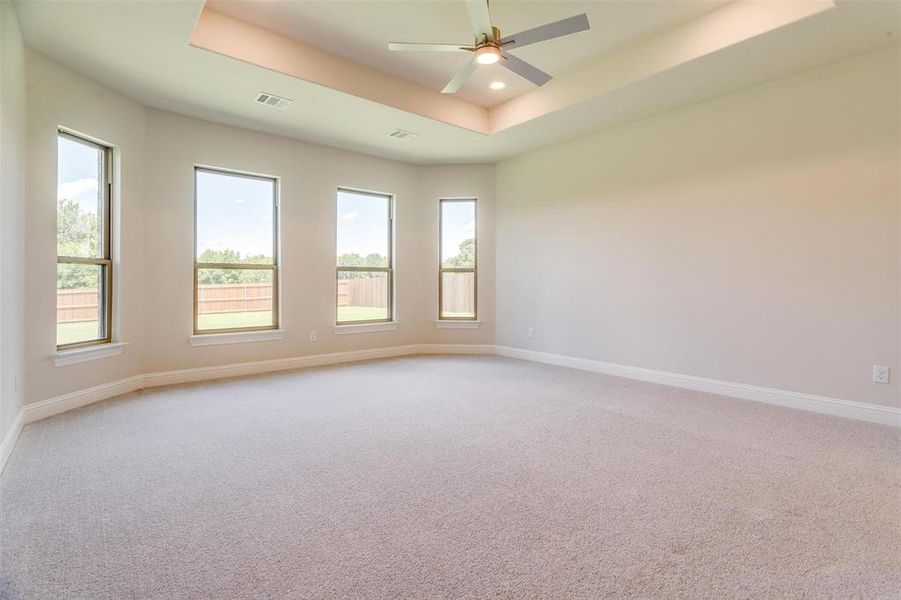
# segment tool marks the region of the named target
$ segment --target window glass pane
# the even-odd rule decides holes
[[[339,190],[337,200],[337,266],[389,267],[390,254],[389,250],[390,240],[390,199],[386,196],[359,193]]]
[[[212,330],[274,327],[273,297],[274,298],[273,271],[268,269],[208,269],[200,268],[198,272],[197,302],[198,306],[198,330]]]
[[[441,263],[444,268],[475,268],[475,201],[442,201],[441,206]]]
[[[390,319],[389,308],[389,280],[387,272],[348,272],[338,271],[337,298],[337,322],[348,322],[378,320],[386,320]]]
[[[101,265],[65,264],[57,264],[57,345],[73,344],[106,338],[104,331],[105,326],[103,292],[103,281],[106,267]]]
[[[442,280],[442,295],[441,318],[475,318],[475,272],[445,272],[441,274]]]
[[[208,171],[196,170],[196,217],[197,261],[204,263],[233,263],[274,264],[274,206],[275,180],[253,178]]]
[[[58,141],[57,236],[58,256],[90,258],[102,258],[104,253],[103,234],[103,206],[104,202],[103,185],[103,174],[104,152],[94,146],[79,142],[67,136],[59,135]]]

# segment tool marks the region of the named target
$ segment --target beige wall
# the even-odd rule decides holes
[[[899,407],[899,107],[899,62],[896,48],[878,51],[503,162],[497,171],[497,340],[499,344],[699,376]],[[893,366],[894,383],[888,387],[870,382],[874,363]],[[535,338],[527,338],[528,327],[535,327]]]
[[[480,343],[493,344],[495,336],[495,314],[494,265],[495,249],[494,226],[495,204],[495,169],[493,165],[453,165],[449,166],[425,166],[420,169],[420,193],[429,203],[426,207],[427,214],[422,232],[421,254],[427,262],[425,288],[425,303],[428,311],[429,327],[423,341],[431,343]],[[478,317],[481,331],[434,329],[434,322],[438,316],[438,271],[439,253],[438,240],[439,210],[438,199],[454,197],[472,197],[477,199],[477,227]]]
[[[32,402],[140,373],[143,327],[143,255],[141,248],[144,240],[143,213],[143,169],[145,110],[140,104],[53,62],[30,50],[27,55],[28,79],[28,137],[26,247],[28,266],[26,289],[27,306],[26,383],[27,402]],[[55,368],[52,359],[55,347],[57,129],[59,125],[101,140],[115,147],[116,188],[113,195],[116,236],[114,240],[114,337],[129,343],[122,355],[88,363]]]
[[[24,255],[25,159],[25,51],[14,9],[10,3],[3,1],[0,5],[0,440],[7,433],[24,401],[24,357],[25,336],[24,320],[25,300],[23,292],[25,272]]]
[[[493,238],[494,166],[418,167],[149,109],[35,53],[30,53],[29,172],[28,252],[28,402],[34,402],[140,373],[426,342],[493,343]],[[192,330],[193,206],[193,166],[197,164],[280,176],[281,323],[286,332],[285,340],[192,348],[187,341]],[[64,367],[54,367],[55,252],[56,125],[73,128],[117,146],[121,164],[117,280],[118,339],[128,344],[123,355]],[[337,336],[334,332],[336,189],[341,186],[396,194],[396,309],[399,325],[396,331]],[[474,195],[480,199],[480,316],[484,323],[480,330],[436,330],[438,196]],[[318,342],[309,342],[310,331],[318,332]]]
[[[424,342],[501,344],[732,381],[898,406],[898,387],[870,383],[872,364],[899,365],[899,331],[899,114],[897,50],[883,50],[500,163],[489,165],[419,167],[202,121],[147,108],[37,54],[29,53],[28,157],[26,366],[28,403],[139,373]],[[282,341],[196,348],[188,345],[192,311],[192,168],[196,163],[270,174],[281,177],[282,323],[288,334]],[[53,367],[54,338],[56,125],[77,129],[117,145],[120,160],[117,337],[129,344],[123,355],[68,367]],[[397,332],[334,336],[334,192],[341,185],[397,194]],[[440,330],[433,327],[437,309],[437,199],[442,196],[479,197],[480,330]],[[307,341],[315,329],[319,342]]]
[[[458,195],[472,194],[484,199],[487,222],[493,205],[493,167],[475,166],[424,168],[215,124],[151,109],[148,114],[146,169],[146,257],[145,281],[151,289],[167,287],[174,292],[166,297],[148,298],[148,314],[159,315],[158,322],[146,332],[145,372],[425,342],[492,343],[494,330],[460,331],[435,330],[437,271],[437,196],[455,187],[447,185],[448,176],[457,181]],[[283,341],[211,347],[189,347],[187,338],[192,326],[193,165],[200,164],[279,176],[281,187],[280,226],[281,236],[282,324],[287,333]],[[336,190],[339,186],[396,194],[395,221],[396,313],[399,325],[397,331],[335,336],[335,270]],[[490,313],[494,286],[484,277],[483,297]],[[493,253],[482,255],[491,273]],[[484,233],[489,250],[493,245],[490,228]],[[310,331],[318,332],[318,342],[309,342]]]

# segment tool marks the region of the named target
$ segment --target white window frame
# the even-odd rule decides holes
[[[351,328],[351,326],[383,324],[395,322],[395,308],[394,255],[395,229],[394,225],[395,211],[395,195],[387,193],[341,186],[337,188],[335,197],[336,215],[337,211],[338,193],[344,192],[381,198],[388,202],[388,225],[387,229],[388,243],[388,267],[342,267],[336,265],[335,294],[335,323],[337,328],[348,328],[344,330],[348,332],[357,329],[363,332],[364,328]],[[350,321],[338,321],[338,281],[342,272],[387,272],[388,318]],[[337,262],[337,236],[339,224],[336,218],[336,264]],[[375,331],[389,330],[394,328],[369,329]]]
[[[112,211],[112,199],[114,156],[113,147],[59,126],[57,130],[57,144],[60,138],[66,138],[76,143],[91,147],[102,152],[101,192],[103,196],[100,219],[101,225],[102,247],[101,258],[72,257],[57,255],[57,264],[73,264],[101,266],[101,289],[99,294],[100,304],[99,309],[102,313],[103,337],[95,339],[65,344],[56,344],[57,352],[111,343],[113,338],[113,268],[112,251],[113,247],[112,226],[113,222]]]
[[[256,332],[278,330],[280,326],[280,308],[279,203],[280,182],[278,177],[201,165],[195,165],[193,174],[194,180],[194,237],[193,304],[193,336]],[[197,231],[198,222],[197,207],[198,203],[197,190],[197,172],[204,172],[220,175],[267,181],[272,183],[273,191],[272,207],[273,215],[273,264],[215,263],[198,262]],[[199,329],[199,273],[201,269],[240,270],[268,270],[272,272],[272,310],[273,316],[271,325],[256,327],[245,327],[210,329]]]
[[[476,197],[439,198],[438,247],[438,322],[478,322],[478,201]],[[446,203],[460,203],[470,201],[473,205],[473,268],[444,268],[443,263],[443,208]],[[443,315],[443,273],[469,273],[473,273],[473,317],[447,317]],[[460,328],[468,328],[461,323]]]

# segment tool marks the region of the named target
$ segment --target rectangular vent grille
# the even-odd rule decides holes
[[[277,108],[285,108],[293,103],[293,100],[288,99],[264,92],[260,92],[256,100],[258,103]]]
[[[411,132],[399,129],[395,129],[387,133],[388,136],[393,138],[402,140],[407,139],[412,139],[418,137],[418,134]]]

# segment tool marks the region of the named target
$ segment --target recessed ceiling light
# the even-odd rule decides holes
[[[505,88],[506,87],[506,83],[502,81],[495,81],[490,83],[489,87],[493,90],[501,90]]]

